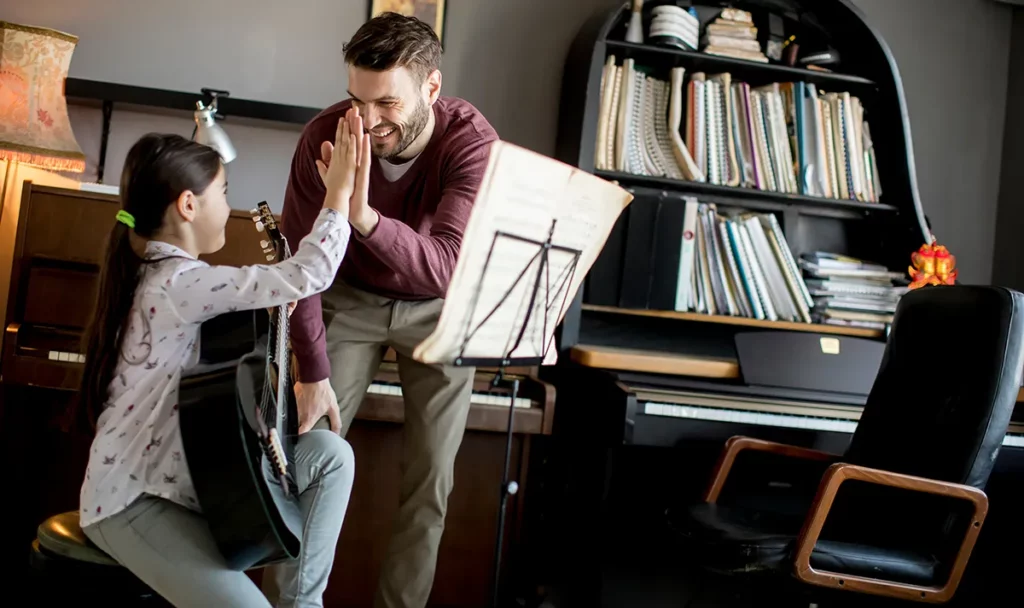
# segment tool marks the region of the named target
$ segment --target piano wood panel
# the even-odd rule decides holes
[[[618,370],[726,379],[739,378],[739,365],[735,360],[720,358],[703,358],[670,353],[621,348],[608,346],[586,345],[581,344],[573,347],[570,354],[572,360],[587,367]]]
[[[434,585],[428,606],[479,607],[488,605],[500,482],[504,457],[504,435],[492,433],[467,431],[455,463],[455,484],[448,502],[445,530],[440,547]],[[347,437],[356,453],[356,472],[351,504],[338,545],[335,564],[324,600],[325,605],[370,608],[398,504],[403,433],[398,425],[361,420],[356,422]],[[518,521],[523,507],[521,495],[509,499],[506,527],[504,564],[508,564],[516,552]],[[529,436],[518,436],[513,440],[511,478],[525,485],[526,465],[529,452]]]
[[[22,323],[55,327],[66,326],[85,329],[92,315],[92,303],[95,298],[98,285],[98,278],[95,272],[85,272],[65,268],[61,269],[32,265],[27,269],[21,319]]]
[[[0,223],[0,315],[6,315],[8,308],[7,297],[11,287],[14,252],[17,241],[21,205],[26,196],[24,190],[34,184],[45,184],[58,185],[67,188],[78,188],[79,182],[71,178],[22,163],[7,163],[0,160],[0,176],[4,176],[4,182],[0,186],[0,212],[2,216]]]
[[[23,217],[19,225],[16,258],[39,257],[99,266],[111,230],[114,225],[116,212],[120,207],[116,198],[104,194],[76,191],[70,194],[66,190],[34,186],[26,190],[26,197],[31,196],[31,201],[23,201],[22,209]]]

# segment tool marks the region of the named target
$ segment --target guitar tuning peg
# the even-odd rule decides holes
[[[258,215],[259,211],[259,209],[257,208],[252,208],[250,211],[250,213],[254,215]]]
[[[273,253],[273,249],[269,247],[267,247],[263,249],[264,254],[265,253]]]
[[[270,246],[270,245],[269,241],[265,240],[261,240],[260,243],[261,248],[263,248],[265,249]]]
[[[273,261],[275,257],[275,255],[274,254],[270,254],[266,256],[266,260],[269,261]]]
[[[257,220],[255,223],[256,228],[258,232],[263,232],[264,230],[264,225],[262,222]]]
[[[259,218],[261,217],[257,214],[250,218],[255,222],[259,222],[261,218]]]

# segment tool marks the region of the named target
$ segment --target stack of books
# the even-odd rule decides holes
[[[814,301],[812,313],[816,321],[825,324],[885,330],[891,324],[899,299],[908,290],[906,277],[902,273],[890,271],[883,265],[859,259],[827,252],[813,252],[800,255],[799,264],[804,273],[804,281]]]
[[[734,9],[725,9],[715,20],[706,26],[703,41],[705,47],[701,50],[705,53],[767,63],[768,59],[761,49],[757,39],[757,29],[753,24],[751,12]]]

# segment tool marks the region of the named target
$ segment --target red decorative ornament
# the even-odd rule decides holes
[[[912,281],[908,289],[915,289],[928,285],[954,285],[958,272],[955,267],[956,259],[945,246],[939,245],[933,236],[932,244],[924,244],[918,250],[911,254],[912,265],[907,269]]]

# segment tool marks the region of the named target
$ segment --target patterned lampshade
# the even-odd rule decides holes
[[[83,172],[85,168],[85,157],[74,136],[69,120],[64,92],[64,84],[78,37],[50,29],[20,25],[0,21],[0,158],[43,167],[54,171]]]

